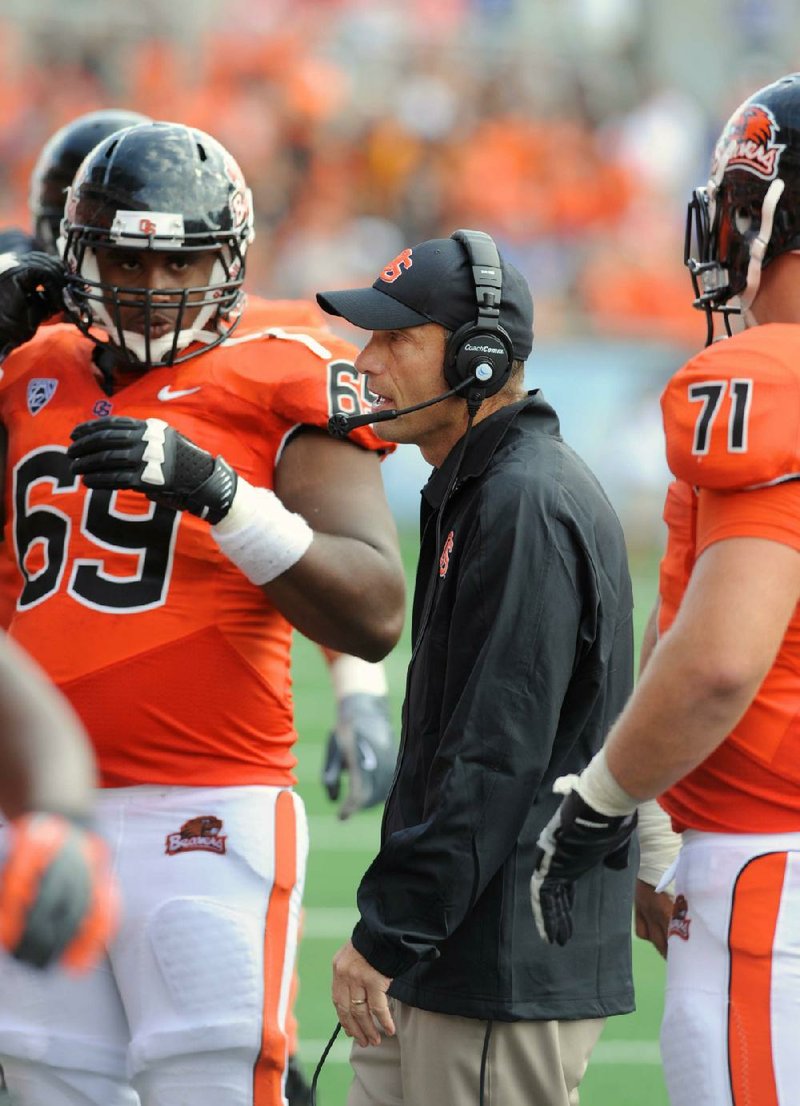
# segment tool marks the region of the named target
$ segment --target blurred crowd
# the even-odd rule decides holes
[[[197,5],[197,23],[176,34],[85,22],[23,29],[17,20],[0,27],[0,220],[25,226],[28,174],[43,143],[63,122],[96,107],[124,107],[198,126],[219,138],[238,158],[255,196],[258,236],[251,255],[249,284],[262,293],[291,296],[374,277],[378,265],[412,242],[468,225],[489,230],[532,283],[537,303],[539,336],[600,333],[698,342],[702,322],[689,305],[690,287],[680,254],[688,190],[705,174],[710,137],[717,126],[688,96],[653,84],[636,56],[635,41],[619,37],[613,50],[590,63],[555,56],[520,38],[518,10],[512,0],[410,0],[403,4],[338,0],[296,0],[287,4],[253,3],[249,18],[207,19],[215,5]],[[602,80],[602,66],[616,66],[612,80]]]
[[[67,7],[55,0],[7,0],[0,9],[0,220],[25,225],[28,176],[42,144],[62,123],[97,107],[122,107],[198,126],[223,141],[240,161],[256,200],[258,237],[250,257],[250,284],[256,291],[286,297],[373,278],[380,264],[414,242],[468,225],[488,230],[528,278],[536,296],[538,337],[593,333],[694,345],[703,338],[702,319],[690,308],[690,285],[681,257],[686,206],[691,188],[705,179],[713,137],[739,98],[787,68],[787,61],[742,63],[728,74],[722,103],[709,93],[701,104],[687,89],[658,78],[653,58],[654,15],[646,0],[271,0],[140,0],[131,8],[88,0]],[[727,11],[725,25],[753,45],[778,33],[766,16],[780,1],[712,0]]]

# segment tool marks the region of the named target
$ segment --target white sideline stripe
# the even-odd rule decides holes
[[[658,1042],[654,1040],[612,1040],[605,1042],[601,1040],[591,1054],[589,1065],[651,1066],[660,1065],[661,1061]],[[299,1053],[301,1061],[307,1066],[306,1076],[310,1079],[326,1045],[326,1040],[302,1040],[299,1044]],[[326,1064],[346,1064],[349,1060],[351,1041],[338,1039],[335,1043],[326,1060]],[[319,1080],[324,1083],[324,1066]],[[335,1016],[331,1006],[331,1016]]]

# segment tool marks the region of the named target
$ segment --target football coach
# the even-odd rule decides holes
[[[492,1102],[510,1106],[576,1106],[578,1087],[607,1016],[632,1010],[631,913],[635,867],[623,849],[575,885],[574,936],[568,949],[546,943],[537,933],[528,896],[537,837],[560,803],[552,788],[555,778],[582,771],[599,747],[632,689],[632,593],[623,535],[617,518],[595,476],[560,436],[558,419],[539,391],[524,391],[524,364],[533,343],[533,304],[527,283],[484,232],[456,231],[451,238],[425,241],[389,261],[372,287],[320,293],[322,309],[372,333],[355,363],[377,401],[369,415],[332,418],[331,432],[343,434],[368,419],[386,441],[416,444],[434,469],[422,493],[420,551],[413,605],[412,639],[397,770],[385,808],[380,849],[358,888],[359,922],[334,959],[332,996],[342,1028],[354,1039],[349,1106],[424,1106]]]

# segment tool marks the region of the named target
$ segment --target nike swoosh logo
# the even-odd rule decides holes
[[[168,384],[161,388],[157,394],[158,400],[163,401],[173,400],[193,394],[201,390],[199,386],[192,388],[180,390],[173,390]]]

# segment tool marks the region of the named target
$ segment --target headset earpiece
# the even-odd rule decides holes
[[[445,353],[444,376],[450,388],[462,387],[467,381],[475,380],[475,386],[471,394],[478,392],[481,400],[498,392],[508,380],[513,362],[513,348],[508,333],[499,325],[499,314],[502,301],[502,273],[499,255],[493,239],[483,232],[468,230],[457,230],[450,236],[464,246],[471,267],[476,299],[476,320],[463,325],[450,336]]]

